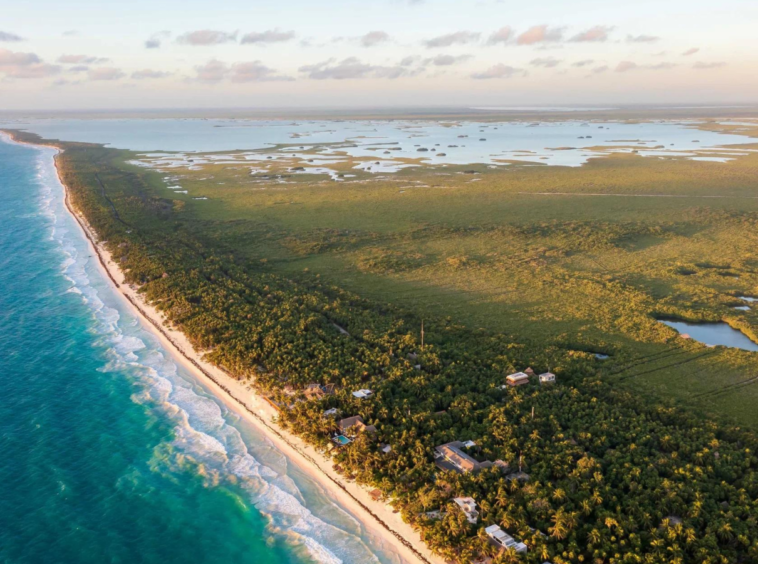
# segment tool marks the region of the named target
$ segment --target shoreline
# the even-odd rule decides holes
[[[63,188],[65,208],[75,221],[98,260],[98,267],[112,284],[129,309],[174,357],[218,399],[252,425],[310,478],[323,487],[360,522],[363,527],[385,544],[392,546],[398,556],[408,563],[444,564],[444,559],[431,553],[421,539],[419,534],[385,503],[371,499],[368,489],[346,480],[333,470],[331,460],[293,434],[281,428],[273,420],[277,412],[261,397],[223,370],[205,361],[193,348],[183,333],[165,325],[162,314],[146,302],[134,288],[117,281],[123,274],[84,217],[76,211],[70,201],[68,188],[61,177],[57,158],[65,151],[55,144],[35,144],[16,140],[10,132],[3,132],[13,143],[54,149],[56,153],[53,157],[58,181]]]

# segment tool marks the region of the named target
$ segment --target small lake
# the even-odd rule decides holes
[[[750,351],[758,351],[758,345],[752,341],[743,333],[731,327],[726,323],[706,323],[696,324],[683,322],[660,320],[660,322],[675,329],[681,334],[687,334],[693,339],[709,346],[714,346],[718,345]]]

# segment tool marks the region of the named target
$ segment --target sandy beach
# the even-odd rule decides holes
[[[345,479],[333,470],[331,460],[297,437],[277,425],[274,421],[277,412],[263,399],[223,370],[205,361],[195,351],[183,333],[168,326],[162,314],[144,300],[134,287],[123,283],[123,274],[86,220],[71,205],[68,189],[59,174],[58,178],[64,188],[66,208],[76,221],[98,259],[101,271],[112,282],[131,310],[175,357],[188,370],[231,409],[255,427],[306,474],[329,491],[334,500],[351,512],[371,534],[380,539],[382,543],[394,547],[398,555],[407,563],[443,564],[445,560],[431,553],[422,541],[419,534],[388,505],[371,499],[368,489]],[[62,150],[55,145],[45,145],[58,150],[55,166]]]

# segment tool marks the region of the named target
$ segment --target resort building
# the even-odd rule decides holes
[[[343,435],[353,428],[359,432],[375,432],[377,428],[373,425],[367,425],[366,426],[361,416],[355,416],[346,418],[339,421],[338,426]]]
[[[304,393],[306,399],[311,400],[315,399],[316,400],[320,399],[328,395],[331,395],[334,391],[334,384],[329,384],[323,385],[312,383],[305,388]]]
[[[364,399],[369,398],[373,396],[373,394],[372,390],[366,389],[360,389],[360,390],[352,392],[353,396],[359,399]]]
[[[485,532],[489,538],[491,543],[497,547],[503,549],[512,549],[519,553],[527,553],[527,546],[522,542],[518,542],[504,531],[497,525],[491,525],[485,528]]]
[[[475,525],[478,521],[479,513],[477,509],[475,500],[470,497],[460,497],[452,499],[465,514],[468,522]]]
[[[556,378],[555,374],[554,374],[550,372],[545,372],[547,373],[540,374],[539,377],[539,381],[541,385],[547,384],[551,384],[555,382]]]
[[[514,387],[527,384],[529,383],[529,375],[524,372],[517,372],[506,377],[506,384],[509,386]]]
[[[467,445],[460,441],[456,441],[435,447],[435,462],[440,469],[447,470],[451,470],[463,474],[471,472],[475,472],[493,465],[490,461],[479,462],[462,450]]]

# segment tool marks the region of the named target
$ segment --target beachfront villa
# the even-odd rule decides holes
[[[459,441],[456,441],[435,447],[435,451],[434,456],[436,465],[443,470],[451,470],[463,474],[476,471],[493,466],[491,461],[479,462],[462,450],[469,443],[473,445],[475,443],[468,441],[466,443]]]
[[[375,432],[377,428],[373,425],[367,425],[366,426],[361,416],[354,416],[339,420],[338,426],[341,432],[346,435],[350,429],[354,429],[358,432]]]
[[[478,520],[479,514],[475,500],[470,497],[458,497],[453,499],[453,500],[463,512],[466,516],[468,522],[474,525],[477,524]]]
[[[373,396],[373,391],[368,389],[361,389],[359,390],[351,392],[353,396],[359,399],[365,399],[369,398]]]
[[[511,374],[506,377],[506,385],[513,387],[524,385],[529,383],[529,375],[524,372],[516,372],[518,373]]]
[[[512,537],[500,528],[500,526],[495,524],[485,528],[485,531],[491,543],[497,547],[503,549],[512,549],[519,553],[527,553],[527,546],[522,542],[518,542]]]

